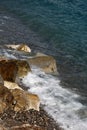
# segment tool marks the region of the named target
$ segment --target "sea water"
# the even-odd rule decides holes
[[[28,75],[24,80],[25,84],[30,84],[30,91],[39,94],[42,104],[44,104],[46,111],[62,126],[67,130],[69,129],[78,130],[86,130],[87,124],[87,5],[87,1],[85,0],[29,0],[4,0],[0,2],[0,45],[6,44],[25,43],[31,47],[32,49],[52,55],[56,59],[59,76],[55,77],[48,75],[44,74],[44,73],[37,69],[32,69],[33,73]],[[15,53],[13,54],[5,50],[0,52],[9,57],[16,58],[17,55]]]

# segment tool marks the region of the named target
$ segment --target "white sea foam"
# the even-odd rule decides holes
[[[3,32],[2,28],[1,30],[0,28],[0,32]]]
[[[4,19],[9,19],[11,17],[7,16],[3,16]]]
[[[23,83],[28,87],[30,87],[29,91],[33,92],[34,93],[38,94],[41,100],[41,103],[45,106],[45,110],[62,126],[65,130],[87,130],[87,118],[82,118],[82,120],[78,114],[77,114],[80,110],[84,110],[85,106],[84,106],[79,102],[76,100],[81,97],[80,96],[67,89],[64,88],[59,85],[60,81],[56,78],[50,75],[46,75],[43,71],[42,73],[39,69],[34,69],[36,68],[32,69],[32,73],[30,73],[23,79]]]

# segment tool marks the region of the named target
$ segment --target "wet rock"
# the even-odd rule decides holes
[[[11,107],[13,100],[13,96],[9,89],[2,85],[0,85],[0,113],[2,113],[7,109],[10,107]]]
[[[15,112],[20,111],[25,111],[31,109],[33,109],[39,111],[40,101],[39,97],[37,95],[29,93],[26,91],[25,91],[18,89],[15,89],[11,90],[12,95],[13,93],[14,99],[14,111],[17,111]]]
[[[40,68],[46,73],[53,73],[57,74],[57,69],[56,60],[51,56],[49,56],[39,53],[37,54],[35,54],[37,55],[33,57],[28,59],[28,61],[31,67],[32,65],[35,66],[36,66]]]
[[[16,63],[10,60],[6,61],[0,61],[0,73],[3,79],[5,80],[14,82],[16,77],[17,71],[17,67]]]

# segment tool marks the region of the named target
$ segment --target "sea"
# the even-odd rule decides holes
[[[58,75],[54,76],[49,74],[46,74],[36,67],[32,67],[32,73],[29,73],[25,78],[24,76],[23,82],[27,88],[29,86],[29,91],[38,94],[41,100],[41,103],[50,116],[65,130],[87,130],[87,0],[0,0],[0,45],[9,44],[17,44],[26,43],[33,50],[37,52],[41,52],[52,56],[56,59],[58,71]],[[3,52],[4,55],[9,56],[16,57],[11,53],[4,51],[0,51],[0,55]]]

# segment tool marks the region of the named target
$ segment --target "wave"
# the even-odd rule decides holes
[[[44,108],[60,125],[60,126],[66,130],[86,130],[87,128],[87,117],[86,106],[83,105],[77,100],[80,99],[80,95],[79,95],[75,93],[70,90],[66,89],[61,86],[60,85],[60,79],[59,81],[56,77],[49,75],[46,74],[40,70],[36,68],[32,68],[32,73],[29,73],[23,80],[23,82],[27,88],[28,86],[29,88],[28,92],[29,91],[33,93],[38,94],[41,100],[41,104],[45,105],[44,106]]]

